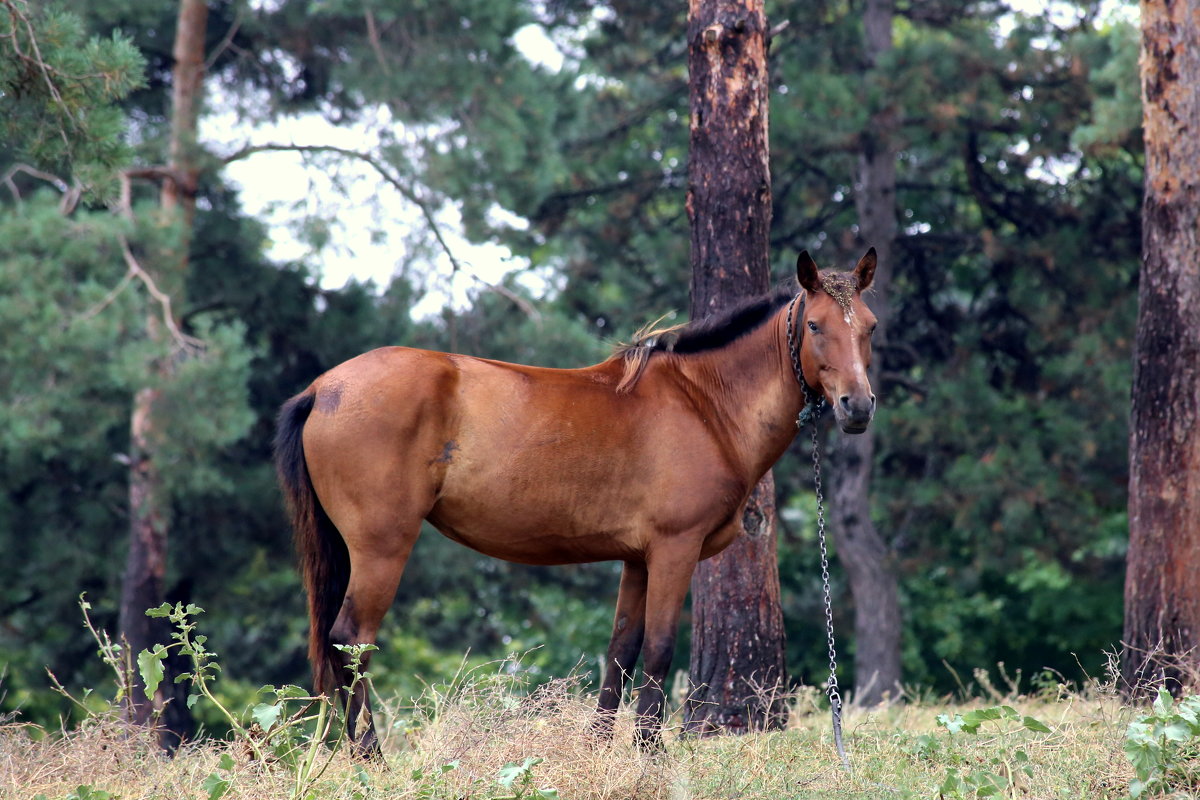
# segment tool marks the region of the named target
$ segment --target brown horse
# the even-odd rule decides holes
[[[862,300],[877,265],[873,247],[850,273],[822,273],[806,252],[798,258],[797,275],[802,290],[781,290],[747,303],[718,318],[640,335],[603,363],[580,369],[548,369],[400,347],[376,349],[327,371],[282,407],[276,441],[276,463],[292,516],[309,604],[311,657],[317,693],[339,690],[346,705],[351,740],[360,712],[366,716],[360,751],[379,753],[366,688],[361,682],[348,698],[346,656],[335,644],[374,643],[424,519],[454,541],[496,558],[540,566],[614,560],[625,562],[599,700],[598,729],[608,734],[629,674],[641,653],[645,680],[638,701],[638,741],[657,743],[664,709],[662,686],[673,656],[678,619],[696,563],[721,551],[741,533],[742,512],[752,488],[792,442],[806,398],[827,400],[844,432],[862,433],[873,417],[876,402],[867,378],[874,316]]]

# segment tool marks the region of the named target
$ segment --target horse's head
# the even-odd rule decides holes
[[[871,284],[877,263],[875,249],[871,248],[860,260],[852,273],[821,272],[807,251],[800,253],[797,264],[797,279],[806,292],[803,318],[799,321],[800,361],[804,378],[810,387],[833,408],[837,422],[845,433],[863,433],[874,415],[876,401],[867,374],[871,359],[871,338],[877,319],[862,299],[862,294]]]

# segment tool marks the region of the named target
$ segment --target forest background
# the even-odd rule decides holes
[[[643,323],[688,307],[686,7],[650,3],[343,0],[209,3],[206,113],[236,114],[241,127],[285,131],[310,115],[365,130],[362,146],[304,150],[305,167],[335,180],[359,164],[413,213],[405,226],[379,217],[370,238],[390,251],[391,281],[322,285],[322,251],[359,244],[336,240],[337,215],[370,216],[373,209],[297,197],[294,233],[309,253],[286,263],[270,258],[274,229],[245,212],[226,165],[255,157],[254,149],[203,141],[186,285],[177,287],[179,337],[154,337],[145,322],[161,305],[130,266],[168,259],[179,227],[161,224],[157,185],[136,179],[138,166],[165,163],[169,145],[171,44],[179,5],[171,0],[97,0],[80,7],[3,0],[13,36],[27,17],[49,54],[93,58],[86,70],[119,104],[55,123],[9,88],[0,121],[0,464],[0,712],[51,725],[68,709],[44,669],[72,688],[100,682],[102,670],[76,604],[85,591],[96,623],[116,631],[130,520],[130,410],[147,384],[160,390],[157,461],[170,528],[166,597],[206,607],[205,630],[224,664],[223,691],[249,694],[264,683],[306,683],[304,607],[268,452],[277,406],[323,370],[370,347],[396,343],[558,367],[596,362]],[[899,6],[883,68],[868,70],[859,2],[769,3],[774,277],[786,278],[801,248],[826,266],[848,267],[857,256],[854,168],[870,143],[865,123],[884,106],[895,110],[898,224],[876,439],[872,514],[901,587],[903,681],[913,694],[958,690],[976,668],[1022,675],[1030,685],[1099,674],[1121,638],[1126,521],[1128,407],[1139,256],[1143,159],[1138,96],[1136,12],[1131,3],[1057,2],[1029,15],[999,3],[916,0]],[[608,636],[619,565],[531,569],[486,559],[432,534],[421,538],[382,637],[377,689],[409,694],[460,665],[519,653],[532,676],[596,669]],[[807,449],[799,442],[777,467],[782,593],[792,680],[815,685],[825,678],[823,614]],[[475,280],[464,299],[446,286],[474,272],[463,240],[505,247],[517,268],[493,286]],[[530,61],[513,39],[536,25],[564,56],[560,68]],[[850,631],[854,606],[835,568],[834,623]],[[6,64],[5,85],[35,79]],[[70,149],[55,137],[62,126],[78,126]]]

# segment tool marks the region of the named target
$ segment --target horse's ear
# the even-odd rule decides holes
[[[873,280],[877,264],[877,257],[875,248],[871,247],[867,252],[859,261],[854,271],[854,274],[857,280],[857,291],[860,293],[864,291],[869,287]]]
[[[797,261],[797,278],[800,286],[809,291],[814,292],[821,288],[819,270],[815,262],[806,249],[799,254]]]

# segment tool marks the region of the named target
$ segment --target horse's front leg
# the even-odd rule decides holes
[[[643,749],[662,749],[661,731],[665,708],[664,686],[673,658],[680,614],[698,558],[698,548],[690,549],[683,545],[678,544],[668,551],[655,552],[649,560],[644,641],[642,649],[644,680],[638,700],[636,742]]]
[[[593,731],[601,737],[611,738],[616,711],[622,698],[626,681],[633,673],[635,664],[642,646],[645,627],[647,571],[644,563],[626,562],[623,569],[614,617],[613,630],[608,650]]]

